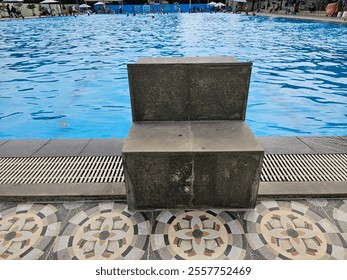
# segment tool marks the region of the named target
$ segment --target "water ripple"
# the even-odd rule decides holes
[[[347,85],[347,50],[342,39],[347,37],[347,29],[345,25],[229,14],[170,14],[166,15],[139,15],[133,18],[122,15],[99,15],[72,17],[59,17],[20,21],[0,21],[2,43],[0,47],[0,124],[3,131],[0,138],[33,138],[126,137],[131,124],[131,113],[126,64],[135,62],[139,57],[170,56],[236,56],[240,61],[253,61],[252,75],[246,119],[257,136],[278,135],[346,135]]]

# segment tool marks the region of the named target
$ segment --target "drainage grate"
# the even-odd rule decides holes
[[[28,184],[85,183],[111,183],[124,182],[124,176],[121,156],[95,156],[93,157],[42,157],[20,158],[0,158],[0,184]],[[285,154],[281,155],[267,154],[264,157],[263,166],[261,177],[261,182],[301,182],[324,181],[347,181],[347,154]]]
[[[106,183],[123,182],[124,178],[122,162],[122,158],[119,156],[101,156],[97,157],[42,157],[20,158],[0,158],[0,184],[21,184],[66,183]]]
[[[264,157],[263,166],[261,176],[261,181],[266,182],[301,182],[324,181],[347,181],[347,154],[266,154]]]

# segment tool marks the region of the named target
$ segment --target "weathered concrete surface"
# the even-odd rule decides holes
[[[261,168],[262,159],[264,152],[261,146],[256,141],[248,126],[242,121],[207,121],[193,122],[188,121],[184,122],[144,122],[134,123],[123,147],[123,160],[129,209],[188,208],[251,208],[255,206]]]
[[[128,64],[129,83],[133,118],[133,122],[142,121],[183,121],[194,120],[198,121],[203,120],[244,120],[245,116],[251,72],[252,63],[246,62],[240,62],[232,57],[206,57],[202,58],[161,58],[139,59],[135,64]]]
[[[255,206],[264,151],[257,143],[252,133],[244,121],[246,110],[252,63],[238,61],[232,57],[198,57],[196,58],[157,58],[139,59],[137,63],[128,65],[129,82],[133,119],[133,125],[122,151],[129,209],[186,208],[251,208]]]

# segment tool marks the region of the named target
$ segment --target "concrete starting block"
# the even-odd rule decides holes
[[[128,206],[130,210],[174,208],[190,209],[205,208],[254,208],[256,201],[264,150],[257,142],[250,129],[244,121],[245,117],[252,64],[240,62],[231,57],[209,57],[205,58],[161,58],[139,59],[136,63],[128,65],[129,82],[133,119],[133,124],[122,150]]]

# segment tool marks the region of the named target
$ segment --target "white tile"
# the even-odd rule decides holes
[[[60,222],[57,223],[49,224],[46,231],[45,236],[54,236],[58,235],[59,230],[60,226]]]
[[[256,223],[257,219],[258,219],[259,215],[256,211],[251,211],[246,213],[248,214],[245,216],[245,220]]]
[[[334,209],[333,218],[339,221],[346,222],[347,222],[347,213],[344,212],[339,209]]]
[[[167,211],[164,212],[163,213],[162,211],[161,216],[159,220],[160,222],[167,223],[172,216],[171,212]]]
[[[56,208],[52,208],[54,207],[50,205],[46,205],[45,207],[40,210],[40,212],[46,216],[46,217],[56,212],[55,209]]]
[[[324,207],[328,205],[328,200],[324,199],[307,199],[305,200],[312,204],[320,207]]]
[[[138,235],[148,235],[150,230],[149,229],[148,222],[145,221],[137,224],[138,228]]]
[[[27,254],[20,259],[23,260],[35,260],[39,259],[40,256],[43,255],[44,252],[38,249],[34,248],[32,249],[34,250],[32,250]]]
[[[152,241],[153,250],[158,250],[162,248],[166,247],[166,245],[164,241],[164,239],[162,235],[153,235],[152,238],[153,238]]]
[[[232,260],[242,259],[243,258],[245,254],[245,250],[242,249],[238,247],[233,246],[230,251],[227,257]]]
[[[21,211],[26,211],[30,209],[33,205],[32,203],[30,204],[18,204],[17,207],[16,211],[18,212]]]
[[[99,207],[100,212],[104,210],[111,210],[109,209],[113,210],[114,203],[112,202],[103,202],[105,203],[101,203],[100,202]]]
[[[325,232],[330,233],[338,233],[338,229],[332,224],[331,223],[328,219],[325,219],[321,220],[317,223],[321,225],[325,231]]]
[[[135,260],[139,258],[139,256],[142,256],[143,252],[144,251],[138,248],[134,247],[133,247],[130,252],[126,255],[124,259],[129,260]]]
[[[70,220],[69,222],[74,224],[77,225],[82,221],[87,218],[88,218],[88,217],[85,212],[81,212],[79,213]]]
[[[250,233],[246,234],[247,239],[250,244],[251,244],[252,249],[256,249],[255,250],[260,248],[264,246],[264,244],[260,239],[258,234],[256,233]]]
[[[269,209],[270,208],[272,208],[279,207],[276,201],[272,201],[268,200],[270,201],[261,201],[262,204]]]
[[[238,221],[234,220],[230,222],[229,221],[228,225],[230,229],[232,234],[243,234],[243,230],[244,229],[240,228],[240,223]]]
[[[292,201],[291,203],[292,209],[294,209],[300,212],[305,214],[308,211],[309,207],[302,204],[303,203],[297,203],[299,202]]]
[[[68,248],[68,247],[70,236],[59,236],[56,241],[55,244],[55,251],[57,252],[65,249]]]
[[[332,245],[332,252],[331,256],[338,260],[343,260],[347,258],[347,250],[342,247],[338,246]]]

